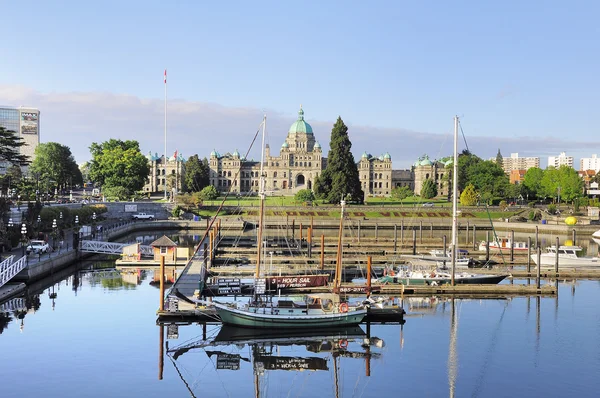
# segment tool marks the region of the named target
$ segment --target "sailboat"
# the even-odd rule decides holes
[[[297,301],[287,298],[272,300],[262,300],[261,295],[267,294],[267,284],[268,278],[261,278],[262,238],[264,219],[264,207],[265,185],[263,169],[264,161],[264,148],[261,157],[261,163],[259,193],[261,199],[257,237],[258,246],[255,278],[254,295],[248,303],[241,306],[237,303],[227,304],[215,302],[206,302],[207,305],[214,307],[223,323],[227,325],[255,328],[303,328],[351,326],[359,324],[367,314],[367,308],[361,304],[352,306],[345,302],[341,302],[339,294],[333,293],[314,295],[305,295],[301,301]],[[341,271],[341,254],[338,249],[338,261],[334,283],[334,288],[339,286]],[[266,114],[263,120],[263,149],[264,147],[264,135],[266,127]],[[344,214],[344,201],[342,201],[342,221]]]
[[[449,272],[438,269],[415,269],[415,267],[400,267],[378,280],[382,283],[398,283],[406,285],[434,285],[450,284],[454,286],[456,284],[498,284],[509,275],[504,274],[496,275],[490,275],[476,274],[465,272],[456,273],[457,261],[459,250],[457,242],[458,224],[458,126],[459,120],[457,115],[454,119],[453,173],[452,216],[452,235],[450,251],[451,269]]]

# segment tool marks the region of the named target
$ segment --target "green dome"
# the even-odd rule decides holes
[[[386,160],[391,160],[391,155],[387,152],[386,152],[383,157]]]
[[[218,152],[217,154],[216,150],[213,150],[210,155],[212,157],[218,157]]]
[[[430,158],[426,158],[424,159],[420,162],[421,167],[422,166],[431,166],[432,164],[432,162],[428,159]]]
[[[321,149],[321,146],[319,142],[317,142],[319,141],[315,142],[314,149]]]
[[[284,142],[281,146],[281,148],[288,148],[289,146],[290,145],[286,142]]]
[[[362,156],[360,157],[364,158],[368,158],[368,154],[365,152],[367,151],[363,152]]]
[[[291,133],[300,133],[313,134],[313,132],[312,128],[309,124],[304,121],[304,112],[301,106],[298,115],[299,115],[297,121],[292,124],[288,132]]]
[[[240,155],[237,149],[236,149],[233,154],[233,157],[238,157],[239,159]]]

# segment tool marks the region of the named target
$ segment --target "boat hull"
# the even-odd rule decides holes
[[[270,308],[261,309],[254,312],[232,308],[225,305],[215,303],[214,305],[219,316],[224,324],[241,327],[252,328],[327,328],[357,325],[363,320],[367,313],[366,309],[353,310],[343,313],[321,314],[292,314],[286,315],[279,313],[272,313]]]
[[[559,267],[600,267],[600,259],[596,257],[579,257],[575,258],[567,257],[559,257]],[[556,254],[552,253],[543,253],[540,258],[541,262],[541,266],[554,267],[556,262]],[[537,264],[537,255],[533,254],[531,257],[532,261]]]
[[[435,278],[395,277],[387,276],[378,280],[382,283],[393,283],[407,285],[424,285],[437,286],[445,284],[451,284],[451,278],[444,277],[442,278]],[[476,276],[465,277],[455,276],[455,284],[498,284],[508,276],[506,275],[480,275]]]

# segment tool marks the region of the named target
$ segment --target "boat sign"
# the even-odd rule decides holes
[[[241,294],[241,283],[240,279],[236,278],[219,278],[217,281],[217,288],[219,294]]]
[[[256,295],[257,294],[265,294],[266,290],[266,279],[264,278],[256,278],[255,281],[255,286],[254,286]]]

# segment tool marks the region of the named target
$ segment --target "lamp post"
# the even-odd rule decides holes
[[[96,229],[95,225],[96,221],[96,214],[97,213],[93,212],[92,217],[92,238],[95,238],[96,234]]]
[[[12,218],[9,218],[8,225],[7,223],[8,229],[8,238],[11,246],[12,248],[12,236],[14,223]]]
[[[78,250],[79,242],[79,219],[78,215],[75,216],[74,227],[73,242],[73,246],[76,251]]]
[[[18,210],[20,210],[21,199],[21,195],[19,193],[17,203]]]
[[[22,239],[22,255],[24,256],[25,254],[27,238],[27,228],[25,223],[22,223],[21,229]]]
[[[41,217],[39,214],[37,217],[36,230],[37,233],[39,238],[39,234],[41,231]]]
[[[53,219],[52,227],[53,233],[53,242],[52,247],[54,251],[56,249],[56,245],[55,243],[58,235],[58,231],[57,220],[55,219]]]

